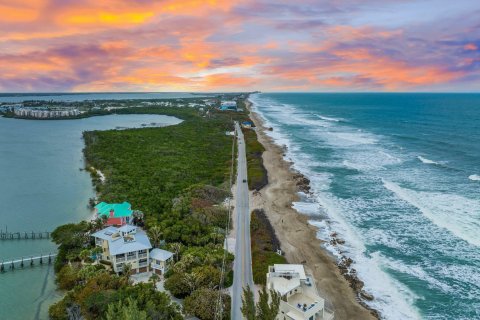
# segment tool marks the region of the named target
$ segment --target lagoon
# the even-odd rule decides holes
[[[87,207],[89,198],[95,196],[89,173],[80,169],[84,168],[82,131],[107,130],[119,128],[139,128],[146,124],[154,123],[158,126],[176,125],[182,121],[174,117],[157,115],[110,115],[76,120],[55,120],[43,121],[0,118],[0,228],[15,232],[34,231],[50,231],[62,224],[88,219],[93,213]],[[25,319],[48,319],[48,306],[61,297],[61,293],[55,290],[53,265],[24,270],[8,271],[0,275],[0,319],[16,320]],[[20,257],[55,252],[55,245],[48,240],[0,240],[0,261]]]

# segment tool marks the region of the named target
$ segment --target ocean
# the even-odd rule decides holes
[[[274,130],[267,133],[279,144],[286,147],[285,158],[294,163],[293,167],[311,179],[312,195],[301,194],[301,201],[294,204],[297,209],[310,217],[310,223],[318,227],[318,237],[326,241],[325,248],[339,258],[342,254],[352,258],[360,279],[365,282],[365,290],[375,296],[375,300],[367,304],[380,311],[384,319],[480,319],[480,94],[376,93],[334,93],[330,94],[296,93],[273,93],[251,95],[254,108]],[[329,243],[334,232],[346,243],[334,246]]]
[[[180,120],[173,117],[158,115],[110,115],[106,116],[72,120],[23,120],[0,117],[0,229],[13,232],[50,231],[62,224],[80,221],[92,217],[92,213],[87,207],[88,199],[95,196],[90,175],[85,171],[79,170],[84,168],[82,131],[103,130],[122,128],[138,128],[145,124],[170,125],[179,124]],[[0,320],[48,319],[48,306],[62,297],[62,293],[57,291],[54,282],[53,265],[46,264],[23,270],[9,270],[9,265],[5,266],[6,272],[0,274]],[[0,240],[0,262],[8,259],[34,256],[56,252],[56,246],[49,240]]]

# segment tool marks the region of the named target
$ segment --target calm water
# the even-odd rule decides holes
[[[376,299],[371,305],[379,310],[386,319],[480,319],[480,94],[261,94],[252,97],[257,109],[274,129],[270,134],[279,144],[288,146],[286,157],[295,162],[295,167],[310,178],[314,193],[294,205],[301,211],[311,216],[311,223],[319,227],[318,237],[327,240],[334,231],[347,241],[345,246],[335,247],[328,245],[327,249],[337,255],[342,250],[356,261],[354,268]]]
[[[118,127],[139,127],[143,124],[155,122],[160,125],[169,125],[178,124],[180,120],[173,117],[154,115],[114,115],[75,120],[55,120],[41,121],[0,118],[0,223],[0,228],[4,229],[7,225],[9,231],[52,231],[57,225],[89,218],[92,214],[87,208],[88,199],[94,195],[91,180],[88,172],[78,170],[84,167],[82,151],[84,144],[82,138],[82,131],[114,129]],[[61,296],[55,290],[53,268],[48,266],[0,274],[0,319],[4,320],[48,319],[48,306]],[[48,240],[30,241],[26,240],[14,241],[0,241],[0,260],[24,256],[44,254],[55,251],[55,246]]]
[[[188,98],[195,98],[197,97],[208,96],[208,94],[199,95],[195,94],[178,92],[170,93],[157,92],[147,93],[140,93],[56,93],[34,94],[18,94],[8,93],[0,94],[0,102],[16,103],[28,100],[62,101],[73,101],[96,100],[112,100],[135,99],[165,99]]]

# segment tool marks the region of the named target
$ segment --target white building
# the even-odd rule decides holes
[[[80,111],[77,109],[73,109],[47,110],[35,108],[21,108],[15,108],[13,113],[17,116],[23,117],[40,118],[53,118],[70,117],[74,117],[80,115]]]
[[[313,277],[306,274],[303,265],[287,264],[275,264],[274,266],[270,266],[267,275],[267,289],[272,289],[278,292],[281,296],[280,306],[277,320],[330,320],[334,319],[334,314],[332,310],[328,310],[325,306],[325,300],[318,294]]]
[[[101,259],[107,261],[111,262],[113,270],[117,273],[122,272],[124,264],[130,264],[132,273],[139,273],[148,272],[150,263],[149,251],[152,247],[150,242],[145,232],[135,226],[129,225],[125,225],[119,228],[112,226],[110,226],[91,235],[95,238],[95,244],[103,249],[102,252]]]
[[[152,250],[151,249],[150,256],[151,264],[152,272],[153,272],[159,275],[162,275],[167,272],[169,267],[173,260],[173,253],[168,251],[156,248]]]

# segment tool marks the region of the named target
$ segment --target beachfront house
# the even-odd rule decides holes
[[[244,121],[241,123],[242,127],[247,128],[252,128],[254,126],[252,122],[250,121]]]
[[[111,226],[122,226],[126,224],[132,223],[133,219],[133,211],[131,210],[131,206],[129,202],[125,202],[118,204],[110,204],[105,202],[101,202],[95,206],[95,211],[98,218],[107,217],[106,225]]]
[[[121,227],[110,226],[91,235],[95,238],[95,245],[102,248],[101,259],[111,263],[113,271],[118,274],[122,272],[125,264],[130,264],[132,273],[139,273],[148,272],[150,263],[149,251],[152,247],[148,237],[145,232],[136,226],[128,225],[124,225]]]
[[[272,289],[278,292],[281,296],[279,312],[276,320],[330,320],[334,319],[334,312],[325,307],[325,301],[318,293],[313,277],[306,274],[305,269],[303,265],[287,264],[276,264],[273,266],[269,266],[269,271],[267,274],[267,289]]]
[[[156,248],[150,251],[151,268],[152,272],[157,273],[155,274],[161,275],[165,274],[170,266],[173,260],[173,253],[168,251]]]

